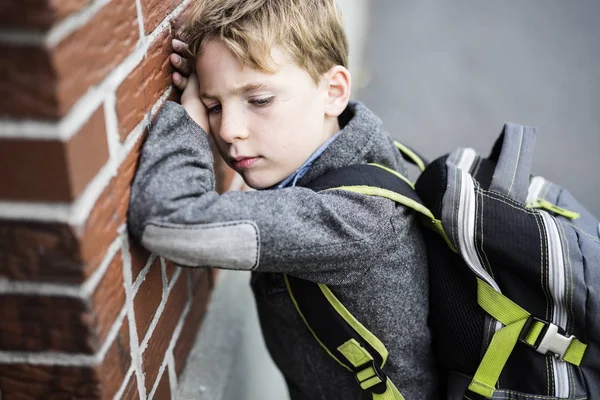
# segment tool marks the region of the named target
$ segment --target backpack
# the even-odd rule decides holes
[[[309,187],[316,191],[336,189],[389,198],[412,209],[419,214],[426,241],[430,282],[430,323],[435,354],[446,399],[503,399],[526,400],[557,399],[600,400],[600,224],[565,189],[531,173],[536,128],[506,123],[488,158],[479,157],[473,149],[458,149],[428,164],[415,152],[400,143],[394,142],[405,159],[417,165],[422,172],[414,185],[398,172],[377,164],[348,166],[328,173],[311,182]],[[308,328],[329,355],[357,376],[357,383],[376,400],[399,400],[404,398],[385,374],[386,349],[384,345],[349,313],[326,285],[285,275],[289,295]]]

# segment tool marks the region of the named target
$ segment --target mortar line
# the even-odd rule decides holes
[[[169,296],[174,286],[181,275],[182,275],[180,270],[176,270],[174,274],[171,283],[168,288],[167,293],[163,293],[163,296],[158,306],[154,317],[142,342],[140,348],[141,354],[143,354],[147,348],[149,342],[159,321],[161,316],[168,301]]]
[[[132,270],[131,255],[129,243],[129,238],[126,232],[122,232],[122,239],[123,258],[124,268],[124,278],[126,293],[126,305],[129,325],[130,339],[130,352],[132,363],[136,377],[138,393],[141,399],[146,399],[145,384],[145,377],[143,373],[143,362],[141,353],[139,347],[139,339],[138,335],[133,302],[134,298],[132,278]]]
[[[115,158],[119,152],[121,147],[116,106],[117,100],[115,92],[107,94],[104,103],[104,108],[106,133],[106,137],[109,153],[109,159]]]
[[[132,286],[132,292],[133,296],[137,295],[137,293],[142,283],[144,282],[147,275],[156,258],[156,254],[152,253],[146,262],[145,266],[144,267],[139,273],[135,281]]]
[[[115,395],[114,394],[113,400],[120,400],[122,397],[126,386],[128,382],[132,375],[133,375],[134,371],[133,363],[132,363],[129,368],[119,389]]]
[[[176,398],[176,392],[178,381],[176,372],[174,355],[173,350],[169,352],[167,361],[167,365],[169,376],[169,380],[171,396],[171,400]]]
[[[166,272],[166,262],[164,258],[162,257],[160,257],[161,272],[163,293],[166,292],[168,284],[168,280]]]
[[[138,25],[139,35],[140,39],[145,37],[145,32],[143,16],[143,10],[141,2],[141,0],[135,0],[136,4],[136,10]]]
[[[172,336],[164,358],[159,369],[159,374],[166,369],[168,362],[168,354],[173,352],[174,347],[180,335],[188,315],[191,309],[191,301],[188,300],[180,318],[177,324]],[[158,386],[159,379],[157,379],[153,387],[151,393],[152,397]],[[149,400],[153,399],[150,396]]]

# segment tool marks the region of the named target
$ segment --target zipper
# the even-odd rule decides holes
[[[568,318],[565,301],[565,290],[566,286],[565,269],[561,239],[558,229],[556,220],[546,212],[540,212],[547,233],[548,253],[548,284],[551,294],[553,302],[553,313],[551,322],[563,329],[567,327]],[[568,367],[565,361],[552,357],[555,386],[555,396],[565,398],[569,396],[569,390]]]

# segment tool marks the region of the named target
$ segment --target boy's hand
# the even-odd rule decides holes
[[[173,84],[178,88],[183,91],[187,84],[188,78],[193,71],[193,64],[188,57],[190,56],[187,44],[177,39],[172,39],[172,47],[174,52],[170,56],[170,62],[175,70],[172,75]]]
[[[191,61],[187,58],[188,54],[188,49],[187,44],[177,39],[173,39],[172,44],[174,52],[170,56],[170,60],[175,70],[172,75],[173,84],[183,92],[181,99],[181,103],[187,112],[194,121],[210,135],[210,127],[208,121],[207,111],[204,105],[200,100],[199,95],[199,86],[197,76],[193,70]]]

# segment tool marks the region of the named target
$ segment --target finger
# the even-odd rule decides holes
[[[189,53],[188,45],[184,42],[178,39],[173,39],[172,42],[172,46],[174,51],[184,57],[188,57]]]
[[[184,76],[189,76],[191,72],[190,64],[189,60],[186,59],[178,55],[179,54],[172,53],[170,57],[171,64],[173,65],[176,70]]]
[[[187,78],[182,76],[180,73],[176,72],[175,71],[172,75],[173,84],[180,90],[184,90],[187,84],[188,80]]]

